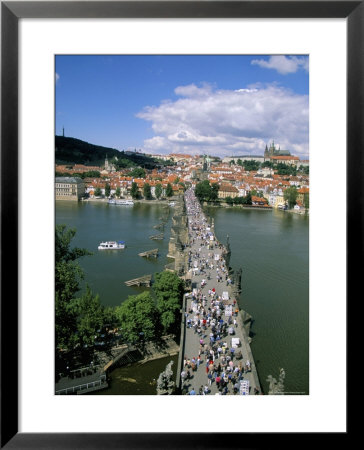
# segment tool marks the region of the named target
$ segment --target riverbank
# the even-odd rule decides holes
[[[159,199],[161,200],[154,199],[150,200],[142,199],[137,199],[137,200],[130,198],[121,199],[123,200],[131,200],[136,204],[141,203],[139,204],[144,204],[167,205],[171,202],[175,202],[176,198],[172,197],[171,199]],[[81,202],[88,202],[105,203],[107,204],[109,200],[108,198],[89,198],[85,199],[81,199]]]
[[[247,209],[262,210],[271,210],[275,209],[271,206],[257,205],[249,205],[235,204],[231,204],[224,202],[211,202],[203,201],[202,203],[201,201],[201,206],[215,207],[226,208]]]
[[[297,210],[293,208],[292,209],[282,210],[272,206],[254,205],[243,205],[229,204],[225,202],[209,202],[205,201],[200,203],[203,205],[201,206],[206,207],[222,208],[229,209],[236,209],[249,210],[272,211],[280,211],[289,213],[293,214],[304,215],[309,215],[309,210]]]

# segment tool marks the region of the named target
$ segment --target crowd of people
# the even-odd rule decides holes
[[[187,395],[206,395],[211,394],[213,390],[220,395],[234,395],[240,392],[240,383],[246,374],[251,371],[251,364],[248,359],[244,360],[240,347],[240,338],[234,338],[238,325],[237,316],[239,312],[236,300],[229,298],[228,289],[223,291],[225,285],[229,286],[232,282],[223,256],[224,248],[217,240],[202,211],[200,204],[196,198],[193,189],[188,189],[185,194],[185,201],[188,218],[188,227],[190,247],[188,264],[193,276],[192,281],[197,280],[197,276],[203,276],[200,283],[192,283],[193,289],[189,295],[188,308],[186,312],[186,333],[193,333],[196,340],[196,354],[191,357],[185,356],[181,376],[181,385]],[[196,374],[204,371],[204,382],[196,391],[193,385],[197,380]],[[255,386],[254,393],[260,393]],[[202,381],[199,375],[198,380]]]

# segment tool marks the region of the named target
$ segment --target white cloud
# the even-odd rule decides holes
[[[235,92],[255,92],[258,90],[256,89],[242,89],[244,88],[233,91]]]
[[[284,88],[272,85],[253,89],[223,90],[214,89],[210,86],[189,85],[176,87],[175,93],[181,97],[174,101],[164,101],[158,106],[147,106],[136,116],[151,122],[155,136],[144,141],[144,151],[160,153],[179,152],[192,154],[201,153],[221,155],[263,154],[265,145],[273,139],[281,148],[290,150],[296,155],[308,156],[308,96],[296,94]]]
[[[308,57],[303,56],[303,57],[290,56],[278,55],[273,55],[268,60],[260,59],[252,60],[251,63],[253,65],[257,65],[263,68],[272,69],[277,70],[281,74],[286,74],[293,73],[297,72],[301,68],[308,72],[309,66],[309,62]]]
[[[193,84],[189,84],[191,85],[177,87],[174,91],[176,95],[177,95],[185,97],[190,97],[194,96],[197,97],[201,97],[210,95],[212,89],[212,85],[205,84],[200,88]]]
[[[56,85],[60,77],[58,73],[55,73],[55,79]]]

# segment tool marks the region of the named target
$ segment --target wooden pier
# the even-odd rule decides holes
[[[155,249],[139,253],[139,256],[143,257],[147,257],[147,258],[151,257],[155,257],[155,259],[158,255],[158,249],[159,248]]]
[[[163,230],[164,228],[164,223],[159,223],[161,224],[154,225],[153,228],[155,229],[159,229]]]
[[[150,287],[151,285],[151,283],[152,275],[144,275],[144,276],[134,279],[127,281],[124,283],[128,286],[145,286]]]
[[[164,238],[164,233],[160,233],[162,234],[158,234],[156,235],[150,236],[150,239],[155,240],[163,240]]]

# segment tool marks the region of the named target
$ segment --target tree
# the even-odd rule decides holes
[[[155,195],[158,200],[161,197],[163,188],[162,189],[162,185],[159,183],[158,183],[155,188]]]
[[[304,196],[304,206],[307,211],[309,208],[309,193],[305,193]]]
[[[94,192],[95,197],[98,197],[102,195],[102,192],[100,188],[98,187],[97,187]]]
[[[146,182],[143,187],[143,195],[145,199],[150,200],[152,199],[151,189],[150,184]]]
[[[184,290],[184,282],[173,272],[165,271],[160,273],[155,274],[155,280],[153,286],[153,291],[156,297],[156,306],[160,316],[160,323],[162,324],[164,333],[176,331],[180,323],[180,310],[182,306],[182,302]]]
[[[94,296],[89,286],[87,286],[86,291],[79,300],[79,311],[77,323],[77,330],[79,342],[82,345],[92,346],[98,329],[102,328],[104,321],[103,307],[101,306],[99,297],[98,295]]]
[[[76,233],[76,228],[69,228],[64,224],[60,224],[55,226],[55,258],[56,262],[63,261],[67,262],[74,261],[79,258],[83,256],[92,255],[92,253],[86,249],[77,247],[70,249],[70,244]]]
[[[210,195],[209,200],[212,201],[216,201],[218,199],[218,195],[219,187],[218,183],[212,183],[210,189]]]
[[[166,192],[166,196],[168,197],[172,197],[173,195],[173,189],[171,184],[169,182],[167,185]]]
[[[296,201],[298,194],[297,190],[295,186],[291,186],[284,191],[284,199],[288,202],[288,206],[290,210],[296,203]]]
[[[228,196],[225,198],[225,202],[230,205],[233,205],[234,201],[232,197]]]
[[[210,198],[211,194],[211,189],[210,184],[208,180],[205,180],[198,183],[197,184],[195,188],[195,194],[197,198],[201,201],[207,200]]]
[[[215,201],[218,199],[218,195],[219,187],[218,183],[212,183],[210,186],[210,182],[208,180],[204,180],[196,185],[195,192],[195,194],[200,201]]]
[[[258,161],[254,160],[244,160],[243,162],[243,166],[246,171],[256,171],[259,169],[260,165],[260,164]]]
[[[276,167],[276,168],[278,175],[291,175],[295,176],[297,174],[297,170],[296,166],[292,165],[288,165],[283,163],[278,163]]]
[[[136,182],[132,182],[131,190],[130,193],[133,199],[137,199],[139,197],[139,193],[138,186]]]
[[[73,349],[77,342],[77,325],[78,305],[78,301],[72,297],[67,300],[63,298],[61,293],[56,291],[55,296],[55,345],[56,351],[63,350],[69,350]],[[70,275],[71,271],[67,269],[68,275]],[[63,271],[65,268],[64,266],[59,272]],[[78,289],[78,282],[77,285],[77,291]]]
[[[105,189],[105,196],[108,197],[110,196],[111,188],[109,184],[107,183],[106,182]]]
[[[115,309],[115,313],[121,327],[123,336],[125,338],[130,342],[136,342],[143,338],[146,340],[151,340],[157,336],[158,334],[157,324],[159,323],[157,311],[154,301],[148,291],[136,296],[129,296],[126,301]]]
[[[105,326],[109,326],[114,327],[117,323],[117,318],[115,312],[115,308],[113,307],[108,306],[103,308],[103,321]]]
[[[121,190],[119,186],[116,188],[115,195],[116,197],[120,198],[121,194]]]
[[[309,166],[305,166],[301,165],[300,164],[299,171],[306,175],[309,175]]]
[[[145,176],[146,174],[144,169],[140,167],[136,167],[138,168],[134,168],[130,173],[129,171],[128,176],[130,176],[134,178],[145,178]]]
[[[73,348],[77,341],[77,326],[79,310],[79,299],[75,299],[75,295],[80,289],[79,283],[84,278],[84,274],[76,260],[83,256],[92,254],[88,250],[76,247],[70,248],[71,242],[76,233],[76,229],[72,228],[68,228],[63,224],[61,225],[56,225],[55,232],[55,332],[56,348],[70,349]]]
[[[76,176],[82,178],[82,179],[87,178],[100,178],[100,172],[98,171],[93,170],[89,171],[80,173],[73,173],[72,175],[68,174],[67,176]],[[66,174],[62,174],[64,175],[59,175],[62,176],[66,176]]]
[[[183,280],[178,277],[174,272],[166,271],[155,274],[155,278],[153,286],[153,290],[157,297],[160,296],[168,297],[170,295],[177,297],[182,301],[182,297],[184,290],[184,285]]]
[[[246,196],[244,198],[243,204],[250,205],[252,205],[252,196],[251,192],[248,192]]]

